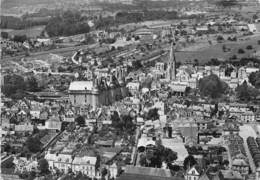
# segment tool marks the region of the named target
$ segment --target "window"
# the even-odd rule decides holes
[[[74,104],[76,104],[76,95],[74,95]]]
[[[87,95],[85,93],[85,103],[87,103]]]
[[[190,177],[189,175],[188,180],[191,180],[191,176]]]

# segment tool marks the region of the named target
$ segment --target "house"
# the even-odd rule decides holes
[[[227,123],[225,123],[223,127],[223,135],[238,134],[239,132],[239,128],[238,124],[235,124],[231,122]]]
[[[74,122],[75,120],[75,116],[74,112],[70,109],[66,111],[65,114],[63,121],[68,122]]]
[[[257,122],[260,122],[260,109],[258,109],[255,113],[255,118]]]
[[[54,117],[52,117],[48,120],[45,122],[45,128],[51,130],[61,130],[61,126],[62,122],[60,121],[58,117],[52,116]]]
[[[16,106],[22,110],[23,110],[27,111],[29,108],[29,106],[25,100],[19,100],[16,105]]]
[[[30,111],[31,119],[40,119],[40,112],[41,114],[40,110],[32,110]]]
[[[176,75],[176,79],[181,82],[188,82],[190,78],[190,73],[189,75],[188,69],[183,69],[179,70],[179,71]]]
[[[223,173],[224,180],[243,180],[244,179],[239,172],[238,172],[231,170],[221,170],[222,175]]]
[[[256,33],[257,31],[256,25],[254,24],[247,24],[249,32]]]
[[[27,113],[23,110],[22,110],[18,112],[17,115],[18,119],[21,120],[19,119],[23,120],[27,117]]]
[[[15,125],[15,131],[18,132],[31,132],[32,133],[34,128],[32,124],[28,123],[23,124]]]
[[[183,84],[170,84],[169,86],[171,89],[172,93],[176,96],[184,96],[187,88],[187,85]]]
[[[49,152],[45,155],[45,159],[48,161],[49,165],[50,170],[51,169],[58,168],[60,170],[64,170],[62,171],[68,172],[68,171],[72,166],[72,156],[69,154],[52,154]]]
[[[112,178],[116,179],[116,178],[118,175],[118,165],[117,167],[116,163],[111,164],[113,165],[106,165],[106,169],[107,168],[109,172],[110,178]]]
[[[97,159],[96,157],[86,156],[80,157],[82,156],[75,156],[75,157],[72,162],[72,170],[74,173],[79,172],[81,172],[86,175],[90,177],[90,178],[94,178],[96,175],[96,167]]]
[[[186,172],[185,179],[186,180],[199,180],[200,176],[201,176],[203,171],[202,170],[198,165],[196,165],[192,167]]]
[[[200,177],[199,180],[224,180],[223,174],[219,171],[215,169],[212,167],[208,167],[206,171],[204,172],[203,173]]]
[[[254,122],[256,119],[255,114],[251,111],[247,111],[245,112],[240,115],[240,119],[241,121],[246,123],[250,122]]]
[[[248,160],[244,155],[240,154],[243,156],[237,156],[232,159],[232,170],[238,172],[242,175],[248,175],[249,173],[249,167],[250,169]]]
[[[39,116],[40,120],[47,120],[49,115],[48,111],[49,110],[45,109],[41,111]]]
[[[28,172],[30,171],[37,170],[38,166],[38,165],[37,161],[26,160],[28,159],[21,157],[15,157],[13,161],[13,162],[15,165],[15,167],[16,171],[21,172],[28,171]]]
[[[138,82],[129,82],[126,87],[127,87],[129,91],[131,94],[135,94],[139,92],[140,88],[140,83]]]

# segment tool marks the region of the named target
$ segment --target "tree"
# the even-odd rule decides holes
[[[233,55],[230,59],[234,60],[238,58],[237,57],[236,55]]]
[[[165,161],[167,164],[170,163],[171,163],[177,159],[177,153],[168,148],[164,148],[163,153],[162,153],[164,157]]]
[[[27,138],[25,145],[26,143],[26,146],[30,152],[35,153],[39,152],[41,149],[41,143],[39,138],[37,137],[28,137],[28,140]]]
[[[253,48],[253,46],[251,45],[249,45],[245,48],[248,50],[252,50]]]
[[[4,39],[8,39],[9,35],[8,32],[1,32],[1,37]]]
[[[208,63],[207,61],[207,65],[211,65],[216,66],[220,65],[222,63],[216,58],[212,58]]]
[[[2,92],[7,96],[10,96],[16,93],[16,91],[20,90],[20,91],[25,89],[25,85],[24,78],[21,76],[14,74],[10,74],[12,75],[6,75],[4,78],[4,85],[0,88],[2,88]]]
[[[13,41],[17,42],[21,42],[22,43],[27,40],[27,36],[25,35],[15,35],[13,39]]]
[[[225,40],[224,39],[223,36],[219,35],[217,37],[217,42],[221,42]]]
[[[119,115],[117,111],[114,111],[112,115],[111,116],[112,126],[116,128],[118,128],[120,125],[120,119]]]
[[[228,89],[228,85],[224,82],[220,80],[218,76],[214,74],[209,75],[199,80],[199,89],[202,96],[208,96],[212,98],[217,98],[221,97],[222,94],[226,93],[227,89]]]
[[[39,169],[42,174],[47,174],[49,171],[49,165],[47,160],[45,159],[41,159],[38,161],[39,167]]]
[[[225,166],[228,166],[229,165],[229,161],[227,160],[225,160],[221,163]]]
[[[30,171],[28,176],[27,180],[34,180],[36,176],[36,172],[34,171]]]
[[[249,101],[256,98],[259,94],[259,90],[256,89],[250,86],[249,87],[246,81],[243,82],[243,83],[236,88],[237,97],[242,101]]]
[[[226,52],[227,50],[227,49],[226,45],[223,45],[222,48],[223,52]]]
[[[121,116],[122,125],[123,129],[121,129],[125,132],[127,132],[131,134],[133,133],[135,129],[135,125],[134,125],[132,117],[129,115],[125,115]]]
[[[75,120],[76,123],[80,126],[84,126],[85,124],[85,118],[81,116],[78,116]]]
[[[256,71],[258,72],[254,72],[250,73],[249,77],[249,81],[254,87],[259,88],[260,88],[260,71]]]
[[[29,92],[30,91],[34,92],[38,90],[38,84],[36,78],[33,76],[32,76],[28,78],[26,84],[26,88]]]
[[[159,119],[158,109],[156,108],[152,108],[154,109],[150,109],[148,112],[146,119],[151,120],[155,120]]]
[[[61,15],[54,16],[51,18],[45,28],[45,31],[51,36],[62,36],[60,35],[68,36],[77,34],[88,33],[90,30],[90,28],[87,22],[80,16],[79,12],[66,11],[60,16]],[[86,43],[88,43],[87,40]]]
[[[181,167],[180,169],[180,166],[176,165],[173,165],[170,163],[169,162],[168,166],[170,170],[175,171],[180,171]]]
[[[101,176],[104,177],[108,174],[108,170],[106,168],[102,168],[101,172]]]
[[[146,167],[147,166],[147,162],[146,157],[145,155],[141,155],[140,157],[139,164],[142,166]]]
[[[185,170],[187,170],[196,164],[197,164],[196,160],[195,159],[192,155],[188,155],[184,160],[184,164],[183,165]]]
[[[219,6],[226,8],[230,8],[234,6],[238,5],[238,1],[236,0],[221,0],[217,1],[216,5]]]
[[[245,53],[245,52],[241,47],[239,50],[238,48],[238,53],[241,54]]]
[[[198,59],[194,59],[194,66],[198,66],[199,64],[199,63]]]
[[[137,60],[138,61],[133,61],[132,64],[133,68],[137,70],[143,67],[143,66],[141,62]]]

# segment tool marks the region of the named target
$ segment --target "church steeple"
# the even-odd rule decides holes
[[[169,56],[167,68],[167,79],[171,81],[171,80],[175,80],[176,78],[176,64],[175,49],[175,43],[173,42],[172,41],[171,46]]]

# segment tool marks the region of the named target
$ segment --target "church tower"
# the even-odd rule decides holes
[[[176,79],[176,64],[175,49],[174,49],[175,44],[176,43],[172,42],[170,50],[170,51],[167,67],[167,78],[170,82],[171,81]]]

